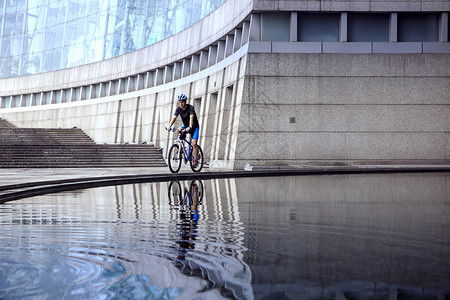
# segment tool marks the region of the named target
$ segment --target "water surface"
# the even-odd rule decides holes
[[[29,198],[0,205],[0,299],[267,299],[449,299],[450,292],[450,175],[441,174],[421,174],[277,177],[137,184],[90,189]]]

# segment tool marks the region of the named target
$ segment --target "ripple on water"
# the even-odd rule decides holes
[[[176,222],[95,222],[91,221],[85,222],[72,220],[40,223],[29,219],[25,222],[11,222],[2,225],[0,260],[0,298],[15,299],[26,297],[42,299],[66,297],[73,298],[121,298],[126,296],[131,299],[149,297],[171,299],[181,296],[189,298],[208,295],[220,299],[222,286],[242,286],[242,282],[249,282],[248,271],[237,257],[244,249],[240,246],[228,244],[229,240],[217,237],[215,229],[210,232],[208,228],[216,228],[217,223],[210,227],[207,222],[193,228],[190,223]],[[231,235],[235,230],[233,226],[228,226]]]

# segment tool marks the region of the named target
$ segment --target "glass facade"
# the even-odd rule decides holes
[[[68,0],[64,1],[50,0],[0,0],[0,78],[4,78],[57,70],[81,65],[103,60],[127,53],[153,44],[179,32],[206,16],[222,4],[226,0]]]

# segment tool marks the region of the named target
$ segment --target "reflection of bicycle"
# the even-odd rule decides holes
[[[201,204],[204,194],[204,188],[203,184],[201,180],[192,180],[189,186],[189,191],[186,187],[184,190],[184,195],[179,181],[172,181],[169,185],[168,192],[169,200],[169,204],[173,206],[186,205],[191,206],[193,203],[193,199],[198,199],[198,204]]]
[[[203,160],[204,158],[202,149],[198,144],[198,153],[197,162],[194,166],[194,160],[192,156],[193,148],[192,144],[186,140],[186,130],[184,128],[179,129],[178,138],[169,150],[168,155],[168,162],[169,168],[172,173],[178,173],[181,167],[181,163],[183,162],[186,164],[189,162],[191,169],[195,172],[200,172],[203,166]],[[177,129],[175,128],[165,128],[169,131],[177,132]]]
[[[169,195],[169,204],[176,212],[175,216],[171,214],[177,222],[176,221],[177,233],[179,238],[175,241],[177,245],[177,254],[176,261],[181,263],[185,260],[189,250],[195,249],[195,241],[197,237],[197,224],[199,220],[199,208],[200,202],[203,197],[203,183],[199,180],[194,180],[190,182],[189,189],[184,186],[184,195],[179,181],[172,181],[169,185],[168,191]]]

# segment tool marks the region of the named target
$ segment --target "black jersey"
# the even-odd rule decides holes
[[[174,114],[176,116],[180,115],[182,119],[184,126],[189,127],[190,125],[190,115],[194,115],[193,129],[195,129],[199,127],[199,124],[197,116],[194,109],[194,106],[193,106],[187,103],[186,108],[184,111],[181,107],[177,107],[177,108]]]

